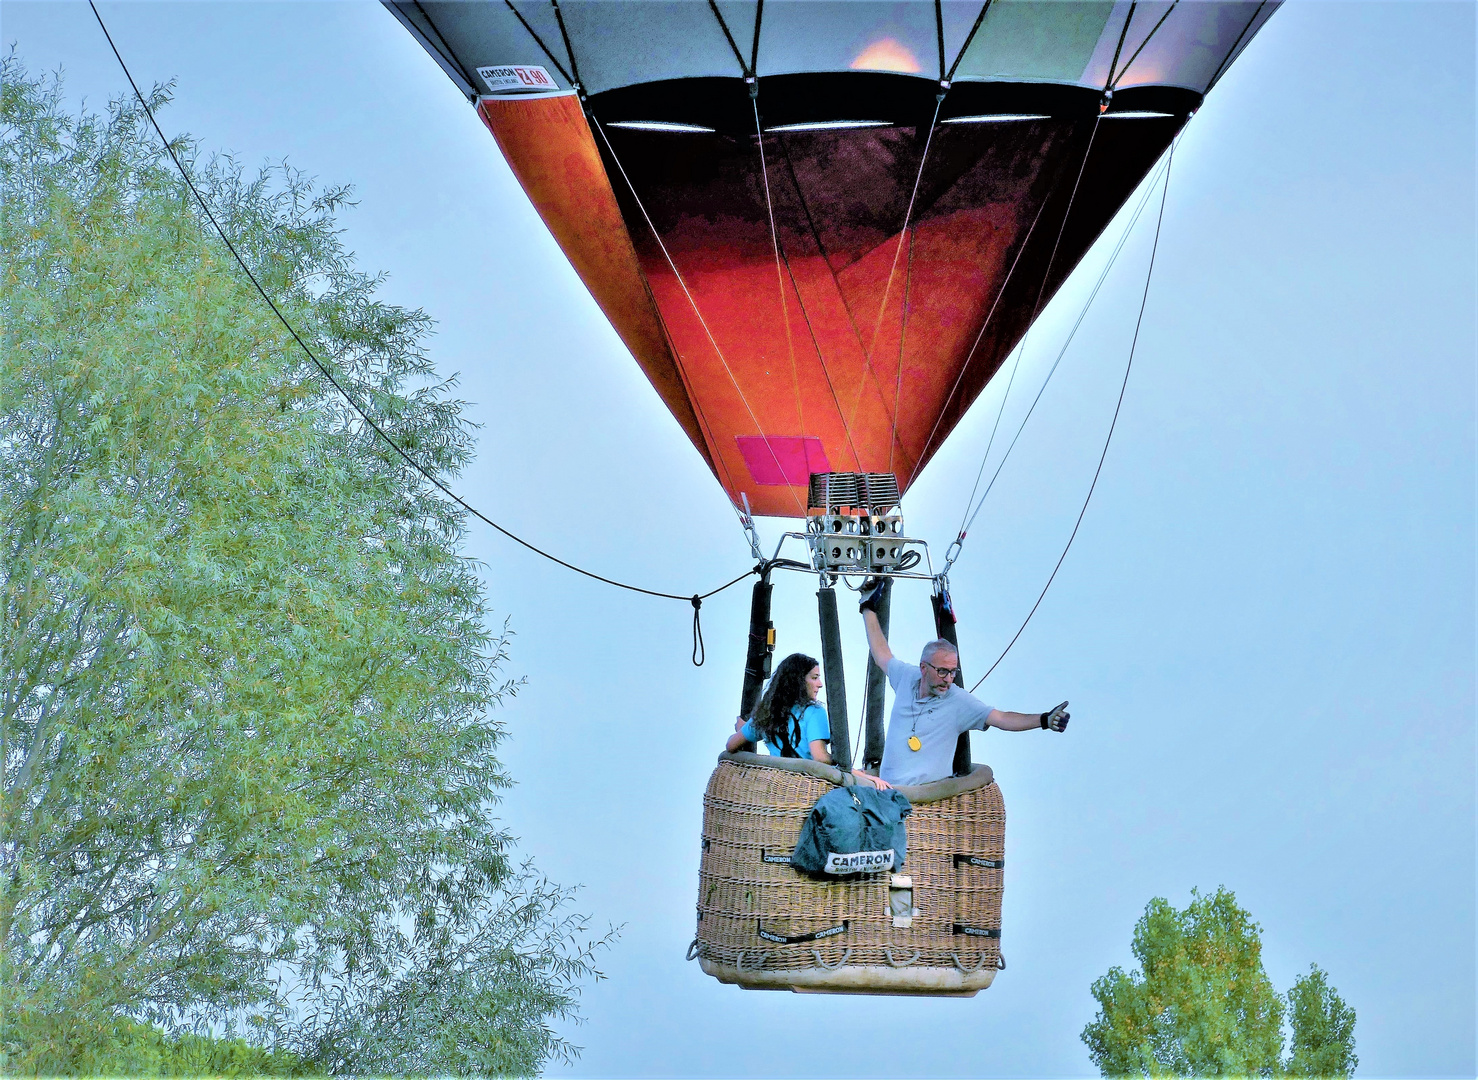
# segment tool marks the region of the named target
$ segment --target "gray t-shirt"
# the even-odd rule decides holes
[[[988,715],[994,710],[960,687],[952,686],[944,697],[930,696],[920,701],[918,694],[922,675],[917,664],[911,665],[894,657],[888,664],[886,675],[895,693],[895,700],[887,730],[880,774],[890,784],[915,785],[946,778],[952,774],[954,753],[959,735],[968,730],[986,728]],[[911,734],[922,742],[919,751],[912,750],[907,743]]]

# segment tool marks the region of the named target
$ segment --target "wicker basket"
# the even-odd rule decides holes
[[[915,807],[907,820],[907,865],[899,872],[911,880],[913,916],[896,918],[903,882],[888,872],[835,881],[818,881],[793,869],[787,861],[813,803],[844,778],[837,769],[807,761],[736,752],[722,755],[705,792],[697,935],[689,952],[709,975],[743,987],[802,991],[970,996],[991,984],[996,971],[1002,969],[999,934],[1003,884],[1004,806],[989,767],[977,764],[969,775],[901,789]],[[796,943],[782,940],[823,935]]]

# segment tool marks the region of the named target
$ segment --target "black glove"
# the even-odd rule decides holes
[[[859,613],[871,610],[876,613],[877,603],[881,596],[886,579],[879,577],[869,577],[863,581],[860,591]]]
[[[1064,701],[1053,709],[1040,715],[1040,726],[1044,729],[1049,729],[1056,732],[1064,731],[1070,718],[1067,708],[1068,702]]]

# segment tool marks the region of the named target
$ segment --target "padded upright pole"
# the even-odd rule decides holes
[[[862,760],[864,769],[876,770],[880,766],[885,742],[884,716],[886,673],[878,667],[868,650],[865,708],[865,740]],[[875,611],[884,635],[888,633],[890,626],[890,604],[892,580],[885,578],[875,604]]]
[[[753,587],[747,651],[740,702],[739,715],[750,718],[759,700],[765,680],[770,676],[775,640],[774,628],[771,618],[771,604],[772,586],[767,569]]]
[[[947,590],[932,593],[931,598],[937,637],[950,642],[958,649],[958,645],[955,616]],[[959,736],[954,757],[953,766],[954,775],[965,775],[969,773],[972,765],[971,758],[970,738],[968,730]],[[955,684],[963,689],[964,677],[961,669],[955,677]]]
[[[834,763],[845,772],[851,769],[851,758],[845,685],[836,594],[832,587],[823,587],[817,593],[826,699],[831,735],[831,752]]]

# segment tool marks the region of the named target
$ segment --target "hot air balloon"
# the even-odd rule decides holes
[[[926,549],[903,534],[898,502],[1036,317],[1278,4],[1264,0],[918,0],[892,3],[851,0],[385,0],[389,8],[475,106],[538,212],[645,374],[742,515],[805,518],[809,558],[797,563],[761,554],[740,712],[754,707],[774,646],[768,571],[784,564],[817,573],[833,756],[844,771],[851,762],[833,581],[849,571],[931,579],[939,636],[955,639],[946,580],[917,568]],[[974,994],[998,969],[1004,809],[988,768],[971,765],[964,739],[955,777],[938,790],[916,791],[910,876],[813,885],[773,858],[811,801],[844,772],[751,755],[725,755],[708,789],[695,954],[709,973],[739,985],[849,991]],[[882,674],[869,662],[865,763],[882,757]]]

